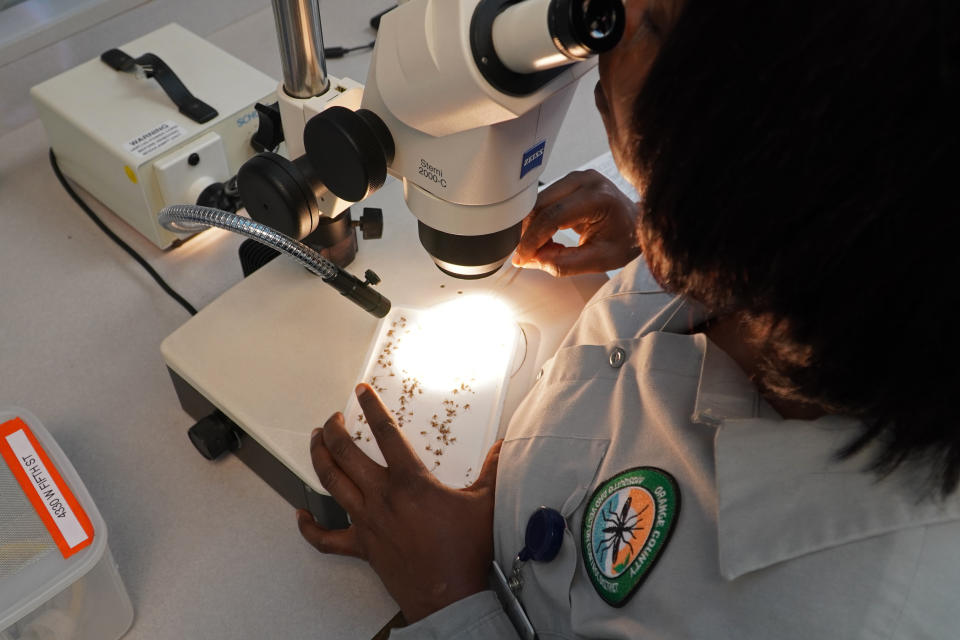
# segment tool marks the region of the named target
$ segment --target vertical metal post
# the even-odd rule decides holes
[[[292,97],[301,98],[309,98],[324,93],[329,85],[325,63],[324,50],[318,0],[271,0],[277,29],[278,40],[283,71],[283,84],[285,92]]]

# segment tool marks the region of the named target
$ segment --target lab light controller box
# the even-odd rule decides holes
[[[141,73],[119,72],[97,57],[31,88],[31,94],[62,172],[159,247],[168,248],[179,236],[161,227],[156,219],[161,208],[175,204],[194,204],[199,193],[210,184],[230,179],[247,159],[256,153],[250,143],[259,126],[255,103],[274,103],[277,82],[177,24],[170,24],[128,43],[104,45],[105,51],[115,47],[135,59],[147,53],[155,54],[169,67],[190,93],[216,110],[217,115],[201,124],[182,113],[156,80]]]
[[[129,630],[135,614],[108,546],[106,525],[77,473],[64,453],[37,418],[25,410],[0,408],[0,640],[117,640]]]

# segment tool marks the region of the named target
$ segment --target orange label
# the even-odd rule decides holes
[[[68,558],[92,543],[94,532],[89,518],[26,423],[18,417],[0,424],[0,453],[64,557]]]

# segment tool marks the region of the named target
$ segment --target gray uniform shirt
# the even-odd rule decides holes
[[[511,421],[500,456],[494,523],[495,558],[508,571],[521,547],[527,519],[542,504],[562,513],[568,526],[559,555],[550,563],[528,562],[523,568],[524,585],[520,598],[540,638],[881,639],[960,638],[960,495],[938,500],[923,496],[923,471],[904,468],[881,481],[863,470],[871,452],[838,463],[833,454],[859,431],[857,423],[837,416],[810,421],[784,420],[765,403],[740,368],[702,333],[690,333],[705,317],[695,305],[660,292],[641,257],[598,291]],[[652,568],[646,567],[632,596],[615,607],[604,600],[588,573],[582,527],[595,489],[635,467],[655,467],[673,476],[680,495],[679,509]],[[405,629],[393,631],[392,638],[516,638],[516,634],[492,591],[468,597]],[[644,540],[640,530],[622,537],[619,552]],[[637,526],[639,515],[625,522]]]

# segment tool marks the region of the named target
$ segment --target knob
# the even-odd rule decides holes
[[[382,237],[383,229],[383,214],[381,208],[365,207],[360,218],[355,224],[361,229],[363,239],[378,239]]]
[[[208,460],[213,460],[227,451],[239,448],[240,442],[239,437],[235,430],[232,422],[221,411],[216,411],[201,419],[188,430],[188,435],[191,441],[200,453]]]
[[[240,198],[250,218],[297,239],[302,239],[316,228],[320,214],[316,194],[310,175],[312,171],[309,160],[305,157],[290,161],[275,153],[263,152],[252,157],[243,164],[237,173],[237,182]]]
[[[242,207],[242,203],[237,193],[231,191],[227,183],[215,182],[207,186],[199,195],[196,201],[196,205],[216,208],[231,212],[236,212]]]
[[[251,144],[257,152],[274,151],[284,139],[282,124],[278,103],[267,105],[256,103],[255,108],[258,114],[258,129],[251,140]]]
[[[363,108],[355,112],[343,107],[334,106],[321,112],[309,120],[304,130],[304,144],[306,152],[319,180],[333,193],[341,199],[351,202],[358,202],[382,187],[386,179],[387,166],[393,161],[395,150],[393,139],[386,125],[375,113]]]

